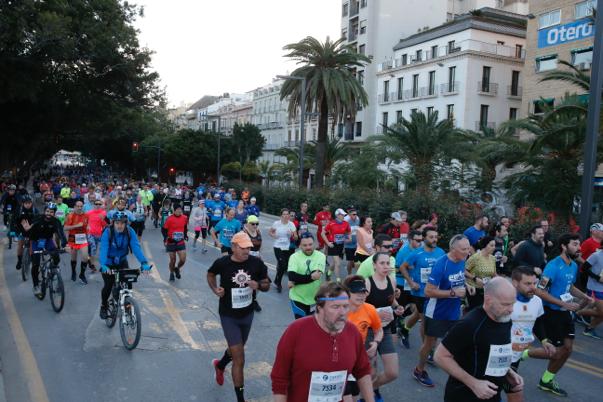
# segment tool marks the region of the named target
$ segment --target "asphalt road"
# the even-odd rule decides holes
[[[98,317],[102,280],[99,274],[89,275],[89,284],[85,286],[70,281],[66,282],[66,306],[60,314],[53,313],[48,298],[41,302],[32,295],[31,282],[23,283],[15,268],[16,252],[8,249],[4,241],[0,247],[0,353],[8,402],[60,402],[143,401],[148,402],[235,401],[229,371],[224,387],[214,384],[210,360],[221,355],[225,347],[217,313],[217,300],[206,284],[205,272],[218,253],[213,247],[206,255],[190,247],[182,279],[172,284],[168,282],[167,256],[163,249],[158,229],[148,229],[143,236],[143,249],[155,266],[151,275],[140,279],[135,286],[135,296],[142,308],[142,339],[137,350],[127,352],[121,344],[118,328],[109,329]],[[286,291],[281,294],[271,291],[258,296],[264,311],[257,314],[246,350],[246,396],[251,401],[271,401],[270,375],[276,344],[285,327],[292,321]],[[569,401],[601,401],[603,370],[603,342],[583,337],[579,328],[574,354],[558,377],[560,383],[570,394]],[[418,336],[415,330],[411,335],[411,350],[399,349],[400,375],[397,381],[381,388],[385,401],[441,401],[446,377],[441,369],[431,368],[429,372],[437,385],[434,389],[425,389],[415,382],[410,373],[416,361],[418,345]],[[541,361],[526,361],[520,366],[526,382],[526,401],[551,401],[562,399],[542,392],[535,387],[546,364]],[[270,240],[266,234],[263,255],[270,265],[272,278],[274,259]],[[63,254],[61,266],[65,277],[68,273],[68,256]],[[274,218],[262,217],[260,227],[267,228]]]

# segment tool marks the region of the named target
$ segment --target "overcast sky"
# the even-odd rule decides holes
[[[269,83],[275,75],[292,71],[296,66],[283,58],[283,46],[311,35],[323,41],[328,36],[335,38],[339,35],[341,20],[341,0],[134,0],[136,4],[144,6],[144,17],[135,22],[140,31],[140,44],[155,51],[153,67],[161,76],[162,83],[167,89],[168,99],[171,106],[178,106],[182,102],[193,102],[205,95],[219,95],[225,92],[241,93]]]

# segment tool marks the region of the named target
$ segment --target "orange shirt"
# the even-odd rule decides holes
[[[354,312],[349,311],[348,315],[347,320],[355,325],[362,337],[363,343],[367,341],[366,340],[369,326],[375,332],[382,328],[381,321],[375,307],[368,303],[364,303]]]
[[[78,214],[74,213],[70,213],[67,217],[64,226],[70,226],[75,225],[81,222],[83,226],[69,230],[69,236],[73,236],[76,234],[87,233],[88,225],[88,216],[84,213]]]

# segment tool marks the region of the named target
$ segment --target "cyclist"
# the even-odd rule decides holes
[[[107,303],[113,286],[115,282],[115,276],[110,273],[110,269],[124,269],[128,268],[127,256],[130,250],[141,264],[143,272],[152,269],[144,255],[137,237],[135,231],[127,225],[128,217],[122,210],[114,214],[112,224],[104,230],[101,237],[100,250],[100,259],[101,269],[104,285],[101,292],[101,298],[100,319],[107,319]]]
[[[18,240],[17,255],[18,259],[16,267],[17,270],[21,269],[24,244],[24,240],[28,235],[22,224],[23,220],[29,224],[33,223],[39,213],[37,209],[33,205],[33,199],[28,195],[24,195],[21,200],[22,203],[20,207],[15,210],[12,221],[17,240]],[[29,252],[28,248],[27,252]]]
[[[56,245],[53,239],[54,235],[57,235],[61,242],[61,247],[64,248],[67,242],[59,220],[55,216],[57,209],[57,204],[50,203],[45,206],[44,215],[35,220],[31,225],[23,220],[22,224],[24,229],[28,233],[31,243],[32,252],[47,250],[48,251],[56,251]],[[32,267],[31,274],[33,285],[33,291],[37,298],[41,296],[39,285],[39,279],[38,275],[40,264],[40,254],[34,253],[32,256]],[[58,253],[52,253],[53,264],[57,265],[61,262]]]
[[[177,203],[174,207],[174,214],[168,217],[163,226],[163,233],[166,239],[165,244],[169,257],[169,265],[170,275],[169,280],[174,282],[174,274],[177,279],[181,278],[180,270],[181,270],[186,261],[186,241],[188,241],[188,217],[183,215],[182,206]],[[176,267],[176,254],[178,254],[178,264]]]
[[[87,284],[87,279],[85,275],[88,259],[88,240],[87,236],[88,228],[88,216],[83,211],[83,202],[79,200],[75,202],[73,212],[68,215],[65,223],[64,230],[68,231],[68,242],[70,250],[71,260],[71,280],[75,282],[76,280],[76,271],[78,250],[81,254],[79,279],[83,284]]]

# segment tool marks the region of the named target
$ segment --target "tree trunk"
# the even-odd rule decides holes
[[[318,129],[318,134],[316,148],[315,175],[315,184],[316,188],[322,188],[324,184],[325,162],[326,145],[328,129],[328,111],[326,99],[323,99],[320,106],[320,111]]]

